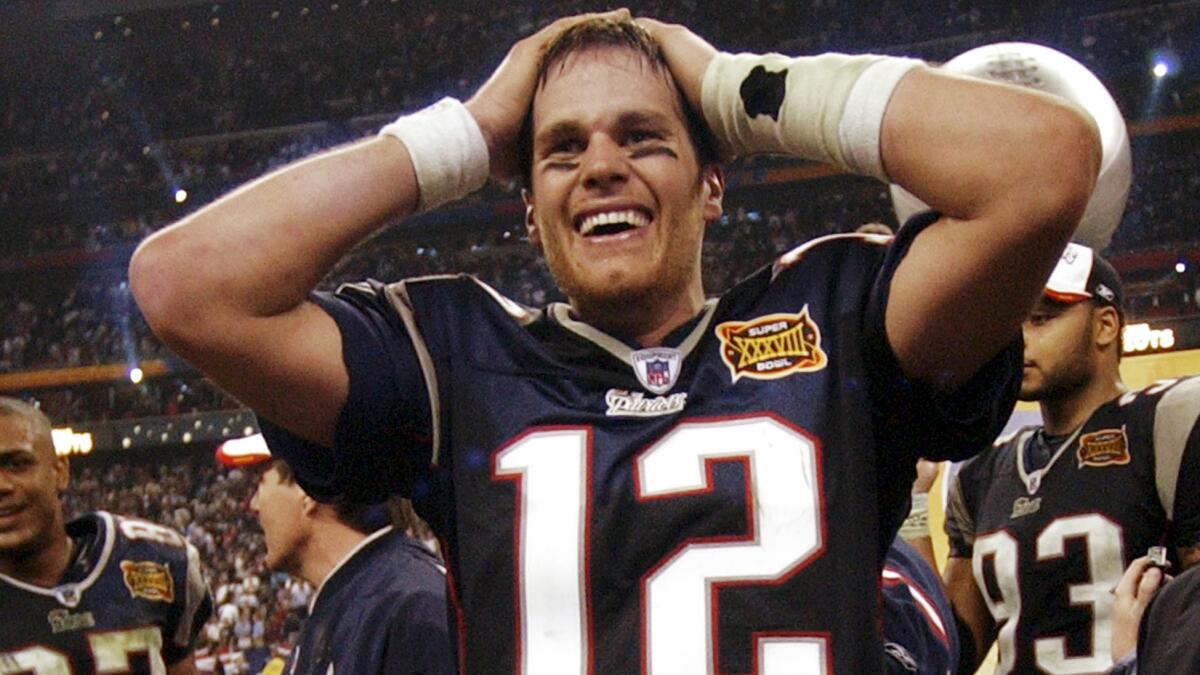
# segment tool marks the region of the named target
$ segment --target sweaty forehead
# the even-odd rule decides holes
[[[547,122],[554,122],[565,116],[580,116],[615,107],[668,111],[682,121],[683,113],[677,87],[669,72],[662,65],[652,61],[646,56],[627,48],[604,46],[589,48],[566,55],[548,68],[545,78],[539,85],[533,101],[533,115],[535,127]]]

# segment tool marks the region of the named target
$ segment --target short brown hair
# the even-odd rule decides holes
[[[363,534],[369,534],[386,525],[386,507],[380,504],[372,504],[356,502],[341,498],[337,498],[328,504],[333,508],[339,522]],[[277,458],[272,458],[269,462],[264,463],[262,471],[265,472],[271,469],[275,469],[282,483],[291,484],[296,483],[294,473],[287,461]]]
[[[619,20],[608,18],[591,18],[572,25],[556,37],[545,47],[539,63],[537,75],[537,89],[544,85],[552,68],[557,65],[561,66],[570,55],[600,48],[629,49],[653,67],[669,74],[669,67],[659,45],[646,30],[632,20]],[[701,166],[719,161],[711,134],[700,115],[689,104],[676,86],[677,99],[684,116],[684,122]],[[518,147],[522,170],[522,180],[525,187],[532,187],[533,135],[531,101],[518,138]]]

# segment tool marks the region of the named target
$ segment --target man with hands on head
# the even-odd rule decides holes
[[[1088,200],[1098,155],[1096,132],[1084,114],[1052,97],[938,73],[912,60],[867,56],[784,57],[722,54],[686,29],[615,12],[562,19],[515,45],[495,73],[465,105],[446,100],[387,126],[381,136],[306,159],[237,190],[143,242],[130,265],[133,290],[151,326],[167,343],[259,413],[274,452],[287,460],[304,491],[320,500],[406,493],[444,541],[463,629],[464,667],[470,672],[664,673],[882,671],[877,597],[882,556],[903,517],[917,454],[948,458],[994,434],[1008,413],[1019,366],[1018,328]],[[854,234],[811,242],[774,262],[717,301],[705,299],[699,259],[704,227],[720,217],[725,179],[712,147],[724,157],[782,151],[897,182],[938,210],[909,222],[898,239]],[[335,295],[311,291],[344,252],[387,221],[461,197],[485,182],[489,169],[496,177],[525,179],[526,226],[569,302],[538,309],[519,306],[469,276],[344,285]]]

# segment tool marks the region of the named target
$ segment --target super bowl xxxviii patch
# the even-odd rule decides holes
[[[761,380],[778,379],[795,373],[819,371],[827,365],[827,358],[820,345],[820,329],[810,318],[807,305],[797,314],[782,313],[766,315],[746,322],[736,321],[723,322],[714,329],[721,343],[721,358],[729,369],[734,383],[742,377]]]
[[[1130,460],[1127,436],[1124,425],[1119,429],[1106,429],[1080,435],[1078,448],[1076,453],[1079,469],[1085,466],[1099,467],[1129,464]]]
[[[167,565],[149,561],[138,561],[124,560],[119,564],[123,574],[124,583],[134,598],[140,597],[148,600],[171,603],[174,597],[173,579]]]

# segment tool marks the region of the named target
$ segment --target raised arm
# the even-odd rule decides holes
[[[900,82],[885,113],[881,141],[883,160],[891,178],[943,214],[941,219],[918,236],[894,275],[886,316],[887,333],[893,349],[909,375],[948,390],[964,382],[1016,335],[1083,213],[1099,167],[1100,143],[1094,124],[1084,112],[1050,96],[1012,86],[971,80],[923,68],[914,70]]]
[[[389,218],[412,212],[419,193],[406,147],[392,138],[377,137],[305,159],[241,187],[145,240],[133,255],[129,271],[131,289],[150,327],[167,345],[248,406],[306,438],[324,444],[331,443],[335,420],[348,393],[348,377],[342,360],[340,335],[333,319],[308,299],[309,293],[347,250]]]
[[[332,318],[309,299],[310,292],[348,250],[387,221],[413,213],[424,196],[417,175],[439,177],[434,169],[415,170],[409,145],[391,136],[379,136],[307,158],[241,187],[145,240],[134,253],[129,272],[132,291],[151,328],[166,344],[251,408],[300,436],[325,445],[332,443],[335,421],[348,395],[349,382],[342,356],[340,333]],[[539,51],[559,30],[589,15],[562,19],[516,44],[493,76],[465,106],[488,147],[493,174],[510,175],[514,165],[512,145],[533,94]],[[463,172],[467,169],[431,154],[422,166]]]
[[[692,105],[701,110],[727,155],[751,152],[786,152],[894,181],[936,209],[943,217],[918,236],[893,277],[886,314],[887,337],[906,374],[948,391],[963,383],[1014,337],[1083,213],[1099,166],[1101,141],[1088,114],[1055,97],[1011,86],[967,78],[898,62],[872,67],[889,59],[835,56],[800,59],[723,55],[684,27],[640,20],[662,45],[674,76]],[[874,76],[870,86],[855,88],[859,74]]]

